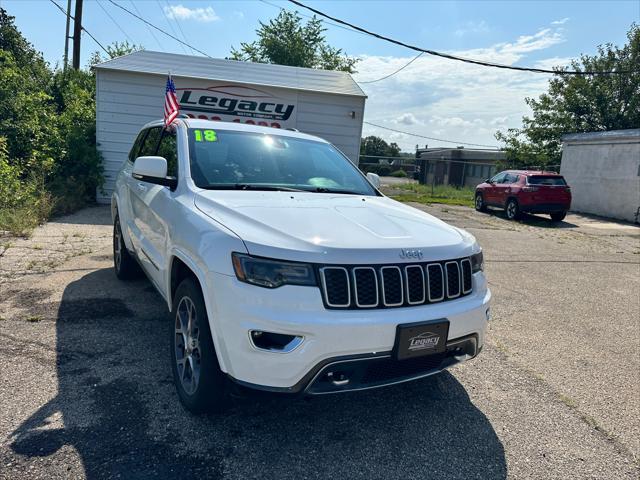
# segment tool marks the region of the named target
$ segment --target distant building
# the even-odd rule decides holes
[[[635,222],[639,222],[640,208],[640,129],[630,129],[604,132],[597,132],[563,135],[562,160],[560,173],[565,177],[572,190],[572,210],[587,213]]]
[[[483,149],[459,147],[455,148],[425,148],[416,150],[416,162],[420,169],[418,179],[420,183],[427,184],[465,186],[475,186],[496,173],[495,162],[506,160],[506,153],[502,151]]]

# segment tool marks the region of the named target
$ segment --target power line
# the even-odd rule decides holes
[[[116,26],[124,35],[128,40],[135,44],[131,36],[129,36],[126,32],[107,10],[104,7],[101,2],[99,0],[95,3],[97,3],[99,7],[100,7]]]
[[[181,26],[179,21],[174,17],[173,20],[180,32],[183,40],[187,43],[189,41],[184,32]],[[168,0],[164,0],[166,5],[170,8],[171,7]],[[195,50],[191,49],[191,53],[193,54]]]
[[[175,36],[156,26],[145,19],[138,15],[137,15],[121,5],[120,5],[113,0],[108,0],[109,2],[133,16],[143,22],[147,25],[157,30],[167,36],[186,46],[203,55],[209,58],[213,58],[208,54],[185,42]]]
[[[108,55],[110,55],[108,50],[87,30],[83,25],[80,29],[84,32]],[[75,19],[74,16],[68,15],[66,11],[58,4],[53,0],[49,0],[52,4],[56,6],[65,16],[66,18],[67,14],[75,23]]]
[[[179,35],[171,22],[171,20],[166,13],[167,13],[165,9],[161,5],[159,0],[156,0],[156,3],[161,11],[165,10],[165,13],[164,17],[167,24],[170,28],[173,34],[177,36]],[[183,52],[183,53],[187,54],[187,50],[185,49],[184,45],[181,44],[180,46]],[[169,8],[169,4],[166,2],[164,3],[167,3],[167,7],[165,8]]]
[[[430,55],[482,66],[536,73],[554,74],[563,75],[593,75],[608,74],[639,73],[635,71],[604,71],[600,72],[596,71],[556,70],[528,67],[521,67],[466,58],[423,48],[400,41],[368,30],[324,13],[311,7],[307,6],[296,0],[288,0],[292,3],[339,24],[347,26],[357,31],[362,32],[379,39],[416,51],[426,53]]]
[[[146,25],[146,28],[155,41],[161,51],[165,51],[162,45],[156,36],[154,32],[150,29],[148,25]],[[133,0],[129,0],[134,9],[136,10],[137,14],[141,16],[141,13],[136,5]]]
[[[339,24],[324,20],[324,23],[339,28],[355,33],[366,35],[366,33],[358,31],[348,27]],[[283,11],[289,11],[283,7],[270,2],[266,0],[259,0],[263,3]],[[294,9],[294,11],[300,15],[305,18],[311,19],[315,16],[307,15]]]
[[[407,67],[415,61],[425,53],[421,51],[418,55],[413,58],[407,63],[395,71],[387,75],[382,77],[375,80],[367,81],[362,81],[356,83],[360,84],[366,84],[375,83],[386,79],[398,73]]]
[[[494,149],[499,150],[499,148],[493,145],[480,144],[460,141],[437,138],[403,131],[365,121],[362,123],[372,126],[383,129],[402,134],[417,137],[431,140],[438,141],[460,145],[465,145],[482,147]]]

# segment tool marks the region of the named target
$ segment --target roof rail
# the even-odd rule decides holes
[[[299,132],[299,130],[295,128],[286,128],[286,130],[297,132]]]

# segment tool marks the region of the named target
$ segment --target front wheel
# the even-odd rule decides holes
[[[181,402],[186,409],[194,413],[217,412],[223,411],[227,404],[227,380],[220,369],[211,335],[208,318],[201,289],[197,282],[190,277],[180,282],[173,299],[170,348],[174,382]]]
[[[559,222],[565,219],[566,215],[566,212],[560,212],[558,213],[551,213],[550,216],[552,221],[555,222]]]
[[[481,193],[477,193],[475,197],[475,207],[476,211],[482,212],[486,212],[487,208],[482,195]]]
[[[519,206],[517,200],[513,199],[509,199],[508,201],[505,209],[507,218],[510,220],[515,220],[519,218],[520,216],[520,211]]]

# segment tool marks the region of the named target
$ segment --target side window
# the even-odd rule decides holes
[[[505,173],[500,173],[496,175],[491,179],[491,182],[498,184],[503,183],[504,180],[507,174]]]
[[[503,183],[508,184],[512,184],[517,182],[518,178],[518,176],[514,174],[507,174],[503,182]]]
[[[178,177],[177,145],[175,128],[170,131],[166,131],[162,137],[157,153],[158,156],[164,157],[167,161],[167,176]]]
[[[139,133],[129,153],[128,159],[132,164],[139,155],[138,154],[139,150],[147,132],[147,130],[144,130]]]
[[[161,133],[161,127],[154,127],[149,129],[146,137],[142,145],[142,147],[138,156],[151,156],[156,155],[157,148]]]

